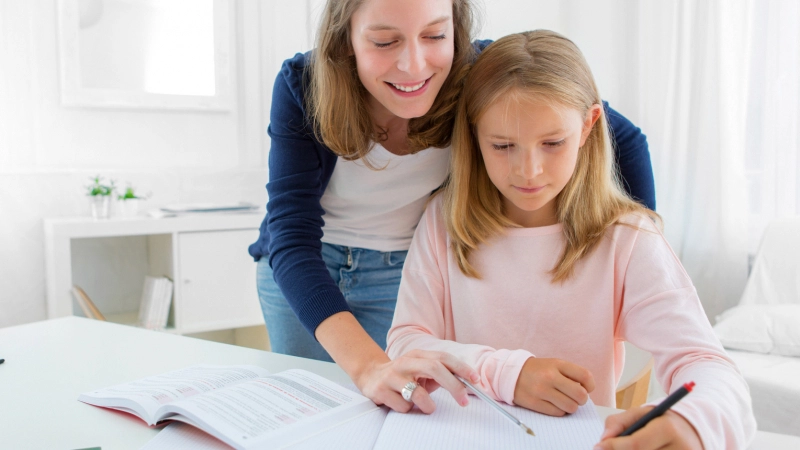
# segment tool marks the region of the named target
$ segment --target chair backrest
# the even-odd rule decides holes
[[[654,359],[650,353],[640,349],[625,341],[625,364],[616,391],[616,407],[619,409],[629,409],[643,405],[647,400],[652,369],[654,364]]]
[[[106,319],[82,288],[74,284],[71,290],[74,297],[84,314],[87,318],[105,321]]]
[[[749,277],[740,301],[739,305],[768,304],[800,304],[800,216],[795,217],[776,219],[770,223],[764,233]]]

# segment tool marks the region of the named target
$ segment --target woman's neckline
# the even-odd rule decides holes
[[[395,141],[391,141],[390,139],[382,140],[376,140],[375,143],[381,146],[388,152],[396,156],[405,156],[411,154],[411,150],[408,141],[407,135],[402,139],[395,139]],[[387,147],[387,142],[391,143]]]
[[[430,149],[425,149],[419,152],[413,153],[409,151],[405,153],[399,154],[394,152],[385,146],[383,142],[373,142],[374,148],[370,153],[377,150],[379,154],[375,156],[380,156],[391,159],[396,157],[401,158],[410,156],[417,155]]]

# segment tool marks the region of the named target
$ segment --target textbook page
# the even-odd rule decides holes
[[[255,366],[230,366],[198,365],[166,373],[152,376],[131,382],[81,394],[77,400],[94,405],[115,409],[137,415],[151,425],[161,420],[160,411],[166,404],[231,385],[250,379],[270,375],[268,370]]]
[[[172,422],[161,430],[156,436],[145,444],[140,450],[231,450],[232,447],[212,436],[188,424],[179,422]]]
[[[603,430],[603,426],[590,399],[574,414],[558,417],[544,415],[526,409],[505,404],[500,404],[535,432],[535,436],[529,435],[485,402],[471,395],[468,407],[460,407],[445,389],[439,389],[431,395],[437,406],[432,415],[425,415],[416,408],[407,414],[389,412],[375,446],[375,450],[404,450],[414,448],[428,448],[461,450],[494,448],[511,449],[590,449],[598,442]]]
[[[249,380],[223,389],[184,399],[170,405],[168,410],[179,414],[170,418],[194,425],[237,449],[260,448],[280,448],[333,428],[364,413],[378,409],[372,401],[333,382],[315,374],[301,370],[287,370],[271,376]]]
[[[371,450],[376,442],[387,413],[388,408],[379,408],[356,417],[351,420],[284,448],[290,450],[346,449],[351,450]],[[173,422],[164,428],[140,450],[232,450],[232,447],[195,427],[182,422]]]

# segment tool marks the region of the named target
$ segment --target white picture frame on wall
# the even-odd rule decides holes
[[[185,45],[187,58],[199,50],[205,51],[204,58],[194,58],[204,70],[192,72],[189,76],[176,75],[177,79],[169,80],[155,89],[151,86],[127,87],[121,80],[116,87],[114,77],[123,78],[132,72],[149,69],[155,61],[173,61],[161,54],[161,58],[118,58],[134,70],[103,67],[114,58],[98,58],[90,65],[85,64],[89,49],[81,49],[82,31],[94,27],[94,42],[98,41],[96,23],[115,6],[117,21],[143,16],[136,8],[157,9],[163,8],[166,3],[161,0],[57,0],[59,61],[60,65],[61,103],[64,107],[210,111],[229,112],[235,107],[235,82],[234,13],[232,0],[210,0],[205,18],[206,31],[212,31],[214,35],[192,41],[192,45]],[[130,34],[128,46],[149,45],[148,49],[162,49],[167,46],[153,40],[152,36]],[[173,33],[165,17],[159,24],[162,32],[157,38],[170,39],[187,39],[176,25]],[[182,23],[191,23],[191,17],[198,3],[186,2],[186,14],[178,16]],[[95,69],[107,78],[102,84],[87,82],[89,69]],[[112,27],[106,25],[105,29],[110,30],[109,42],[126,38],[118,26]],[[104,50],[108,54],[117,55],[109,43]],[[206,83],[191,91],[191,84]],[[148,52],[138,49],[138,56]],[[174,47],[180,44],[166,41]],[[177,4],[183,0],[170,0]],[[136,30],[144,33],[148,30]]]

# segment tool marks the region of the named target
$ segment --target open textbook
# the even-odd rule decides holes
[[[237,449],[281,448],[328,429],[378,407],[367,398],[313,373],[297,369],[285,371],[272,375],[265,369],[253,366],[223,366],[199,365],[107,388],[81,394],[78,400],[89,404],[113,409],[136,415],[151,426],[165,420],[184,422],[198,428]]]
[[[376,407],[371,401],[350,389],[303,370],[292,370],[270,375],[265,369],[249,366],[197,366],[81,395],[78,400],[135,414],[151,425],[163,420],[177,420],[162,431],[141,450],[182,449],[204,450],[289,448],[295,450],[326,448],[394,450],[414,448],[465,449],[499,448],[510,449],[571,449],[590,448],[599,441],[603,428],[591,400],[574,414],[562,417],[547,416],[519,407],[502,405],[536,432],[536,437],[528,435],[476,397],[471,396],[469,406],[460,407],[445,390],[440,389],[431,394],[438,407],[432,415],[426,415],[417,410],[403,414]]]

